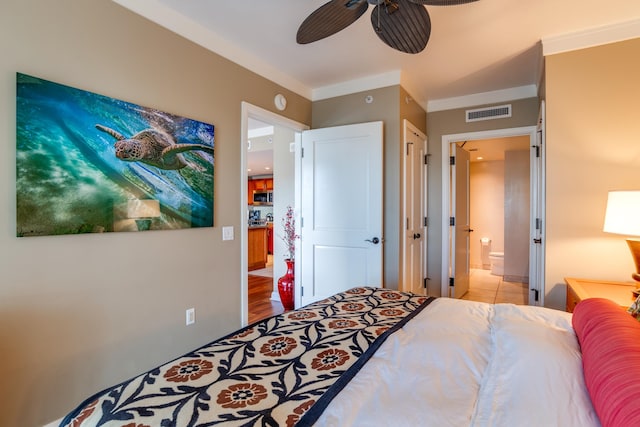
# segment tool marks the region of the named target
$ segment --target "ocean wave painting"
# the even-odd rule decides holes
[[[214,129],[212,125],[23,74],[17,72],[16,169],[17,221],[17,236],[32,236],[124,231],[163,230],[213,226],[214,150]]]

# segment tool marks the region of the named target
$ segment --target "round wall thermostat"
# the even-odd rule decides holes
[[[287,105],[287,101],[284,95],[281,94],[277,94],[274,99],[274,103],[277,109],[282,111],[283,109],[284,111]]]

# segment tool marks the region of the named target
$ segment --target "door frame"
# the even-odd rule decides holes
[[[303,131],[309,129],[309,126],[244,101],[241,101],[241,140],[240,196],[240,249],[241,253],[240,260],[240,275],[241,279],[240,292],[240,302],[241,324],[244,328],[248,323],[248,233],[247,226],[248,222],[247,211],[247,203],[248,191],[247,184],[248,180],[247,165],[248,125],[249,117],[276,126],[284,127],[290,129],[296,133],[296,150],[299,150],[299,134]],[[299,178],[297,173],[299,162],[299,157],[295,156],[296,182]],[[298,198],[297,193],[295,193],[296,203]]]
[[[400,245],[401,257],[401,266],[400,273],[402,278],[401,283],[401,290],[406,291],[411,291],[406,283],[406,271],[408,260],[406,250],[406,238],[407,228],[405,222],[407,218],[406,206],[408,189],[407,186],[407,157],[406,152],[403,156],[402,178],[403,182],[402,195],[402,216],[400,238],[402,244]],[[428,154],[428,137],[408,120],[404,118],[403,123],[403,146],[405,150],[409,139],[409,134],[413,133],[418,139],[422,140],[423,145],[421,148],[426,157]],[[428,264],[428,234],[427,225],[423,223],[422,230],[422,236],[423,254],[421,258],[421,278],[423,282],[423,290],[426,294],[427,290]],[[426,218],[428,210],[428,165],[427,161],[423,159],[421,163],[422,167],[421,175],[424,179],[420,203],[423,216]]]
[[[442,240],[441,245],[441,296],[449,296],[449,277],[451,277],[450,266],[450,255],[449,251],[450,237],[449,219],[450,215],[450,198],[451,192],[449,164],[450,148],[451,144],[466,140],[472,140],[491,139],[518,136],[529,136],[531,146],[536,146],[536,140],[537,126],[528,126],[524,127],[511,128],[443,135],[441,148],[442,152],[441,167],[442,171],[442,201],[441,236]],[[543,296],[545,292],[544,283],[541,283],[539,291]],[[535,211],[533,204],[529,209],[533,219]],[[532,254],[530,250],[529,259],[531,263]],[[544,174],[544,168],[537,172]],[[533,183],[530,178],[530,189]],[[544,261],[544,254],[542,254],[542,258]],[[544,202],[544,196],[541,201]]]

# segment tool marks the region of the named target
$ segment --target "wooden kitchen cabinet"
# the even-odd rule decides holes
[[[267,258],[268,241],[267,236],[267,227],[263,226],[264,227],[249,227],[248,232],[248,270],[252,270],[266,268]]]
[[[253,203],[253,192],[255,189],[254,183],[253,180],[248,180],[248,205],[252,205]]]
[[[261,178],[259,179],[248,179],[248,204],[251,205],[253,204],[253,191],[273,190],[273,178]]]
[[[273,179],[271,178],[260,178],[262,179],[257,179],[253,180],[254,184],[254,189],[257,190],[272,190],[273,188]]]

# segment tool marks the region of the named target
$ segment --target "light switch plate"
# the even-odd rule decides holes
[[[222,227],[222,239],[223,241],[228,240],[234,240],[234,230],[233,226],[225,226],[227,227]]]
[[[186,310],[186,324],[187,326],[195,323],[195,308],[190,308]]]

